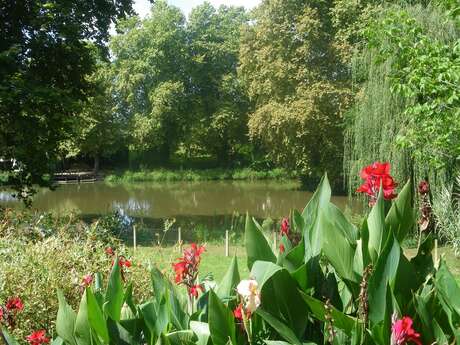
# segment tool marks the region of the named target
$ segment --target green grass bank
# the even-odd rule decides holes
[[[269,170],[261,171],[248,168],[238,169],[228,169],[215,168],[211,169],[191,169],[177,170],[159,169],[135,171],[128,170],[119,172],[110,173],[105,178],[105,182],[116,183],[149,182],[161,182],[166,181],[170,182],[177,181],[207,181],[230,180],[276,180],[293,179],[297,177],[296,172],[290,172],[281,168],[277,168]]]

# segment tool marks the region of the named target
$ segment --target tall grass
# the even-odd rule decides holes
[[[444,185],[437,189],[433,198],[433,212],[436,218],[436,230],[441,240],[451,245],[456,256],[460,256],[460,196],[454,190],[454,185],[453,183],[449,185]],[[460,175],[455,182],[460,183]]]
[[[248,168],[229,170],[223,169],[212,169],[196,170],[192,169],[182,170],[172,170],[162,169],[135,171],[128,170],[121,173],[107,175],[105,180],[112,183],[147,182],[160,182],[165,181],[169,182],[178,181],[200,181],[223,180],[270,180],[292,179],[298,176],[293,172],[289,172],[284,169],[280,168],[264,171],[259,171]]]

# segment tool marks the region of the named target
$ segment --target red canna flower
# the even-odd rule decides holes
[[[288,236],[290,231],[290,227],[289,220],[288,218],[283,218],[282,223],[281,221],[280,232],[281,236],[285,235]]]
[[[282,255],[285,251],[285,247],[283,243],[281,243],[279,247],[279,250]]]
[[[7,310],[8,311],[20,311],[22,310],[24,306],[20,298],[18,297],[13,297],[9,298],[5,306]]]
[[[418,345],[422,345],[420,338],[420,334],[416,332],[412,327],[414,321],[409,317],[406,316],[401,319],[397,319],[393,321],[392,328],[392,332],[391,345],[403,345],[407,344],[411,342]]]
[[[203,292],[204,292],[204,289],[202,285],[195,285],[189,288],[189,295],[194,297],[197,298],[200,290]]]
[[[177,262],[173,263],[172,266],[175,272],[175,280],[176,284],[184,284],[187,288],[190,296],[196,298],[198,295],[198,291],[199,289],[203,290],[202,286],[195,284],[198,277],[198,269],[201,259],[201,254],[205,251],[205,247],[192,243],[190,248],[184,249],[183,256],[177,259]]]
[[[429,184],[426,180],[422,180],[419,184],[418,189],[419,193],[423,195],[428,194],[430,190],[430,188]]]
[[[243,320],[243,307],[241,302],[233,312],[235,319],[239,320]]]
[[[84,287],[87,287],[91,285],[93,281],[93,276],[90,274],[86,275],[85,275],[82,280],[82,284],[80,284]]]
[[[0,306],[0,324],[3,319],[3,317],[4,311],[3,313],[3,308],[4,307]]]
[[[105,249],[105,253],[110,256],[113,256],[115,254],[113,249],[112,247],[108,247]]]
[[[243,320],[243,314],[245,311],[242,303],[241,302],[233,312],[233,314],[236,320],[240,322],[244,321]],[[251,312],[248,310],[246,310],[246,317],[248,320],[251,316]]]
[[[369,206],[374,205],[377,199],[380,188],[382,186],[384,199],[389,200],[393,199],[398,195],[394,193],[394,191],[397,185],[390,174],[390,170],[391,166],[388,162],[383,163],[375,162],[371,165],[367,166],[363,168],[360,175],[365,181],[357,190],[357,192],[365,193],[370,196]]]
[[[34,332],[30,335],[26,337],[26,340],[32,345],[39,345],[46,344],[50,342],[50,338],[47,338],[46,335],[46,331],[44,330],[40,330]]]

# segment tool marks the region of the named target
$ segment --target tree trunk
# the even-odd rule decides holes
[[[94,175],[97,175],[99,171],[100,163],[100,158],[99,154],[95,154],[94,157],[94,167],[93,169]]]

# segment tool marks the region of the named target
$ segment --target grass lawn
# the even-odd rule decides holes
[[[230,246],[230,256],[226,258],[225,253],[224,246],[213,244],[207,244],[205,253],[202,255],[202,259],[200,267],[200,276],[203,277],[209,273],[210,273],[218,283],[223,277],[232,259],[233,255],[237,254],[238,266],[241,278],[247,278],[249,274],[246,261],[246,253],[244,247],[240,246]],[[151,263],[157,265],[160,270],[168,270],[172,271],[171,265],[177,258],[181,256],[178,247],[173,247],[138,247],[135,253],[131,247],[130,252],[134,261],[144,264]]]
[[[230,257],[225,256],[224,246],[216,244],[206,244],[206,252],[202,255],[201,268],[202,277],[210,272],[218,283],[225,273],[231,261],[233,255],[237,254],[239,272],[242,279],[248,277],[249,273],[246,262],[246,254],[244,246],[230,246]],[[156,264],[161,270],[165,269],[170,271],[172,262],[181,255],[177,247],[138,247],[136,252],[130,249],[134,260],[145,264],[149,263]],[[460,257],[455,256],[452,249],[447,247],[441,247],[438,252],[446,261],[451,271],[460,285]],[[408,257],[413,257],[416,253],[416,249],[406,249],[405,252]]]

